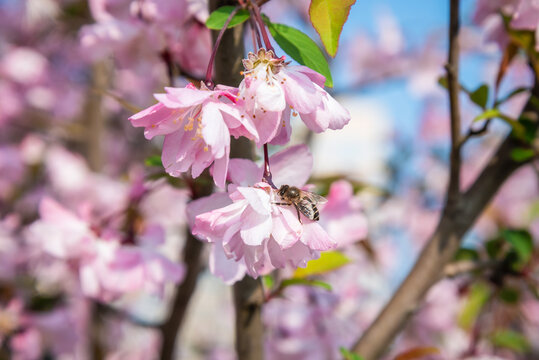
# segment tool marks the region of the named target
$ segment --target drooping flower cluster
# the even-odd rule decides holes
[[[125,245],[112,233],[102,233],[82,218],[65,209],[53,200],[46,198],[41,202],[40,209],[41,219],[37,221],[28,228],[28,239],[36,248],[40,248],[51,256],[74,264],[78,272],[82,291],[85,295],[107,301],[111,301],[128,292],[133,292],[143,290],[148,292],[162,295],[165,284],[170,282],[175,283],[182,279],[184,271],[182,266],[173,262],[153,250],[151,246],[139,246]],[[159,242],[160,232],[154,233],[149,228],[147,233],[142,235],[142,239],[146,238],[148,242]]]
[[[266,274],[278,268],[291,267],[305,267],[307,261],[319,257],[319,252],[334,248],[338,246],[352,243],[351,237],[358,241],[366,236],[366,221],[358,208],[343,212],[334,210],[351,200],[350,195],[344,183],[340,185],[342,191],[332,186],[328,203],[320,209],[322,219],[329,230],[337,237],[333,237],[318,223],[297,212],[293,205],[284,204],[277,191],[268,184],[259,180],[264,170],[248,159],[231,159],[229,170],[229,193],[216,193],[211,196],[194,201],[188,205],[189,220],[195,235],[211,244],[210,271],[228,283],[232,283],[242,278],[246,273],[253,277]],[[278,186],[285,184],[304,188],[312,167],[312,158],[306,146],[298,145],[279,152],[270,157],[273,179]],[[353,235],[340,239],[342,232],[348,232]]]
[[[174,177],[191,169],[191,176],[196,177],[213,163],[213,176],[217,186],[224,187],[228,164],[230,141],[230,135],[237,137],[244,136],[260,145],[271,142],[281,144],[288,142],[291,130],[290,125],[291,109],[298,114],[310,129],[316,132],[321,132],[328,129],[340,129],[350,121],[350,114],[323,89],[325,77],[304,66],[292,66],[285,62],[283,58],[276,58],[273,52],[260,49],[257,54],[251,53],[245,61],[245,77],[238,89],[219,85],[212,91],[203,86],[199,91],[191,84],[183,88],[166,88],[167,94],[156,94],[157,104],[129,118],[134,127],[144,127],[146,137],[151,138],[156,135],[165,135],[162,158],[166,171]]]
[[[309,129],[317,133],[330,129],[341,129],[350,121],[350,114],[339,103],[324,90],[325,77],[305,66],[292,66],[285,62],[284,57],[277,58],[272,50],[260,49],[257,54],[249,53],[248,58],[243,61],[245,69],[245,78],[239,86],[241,98],[245,101],[246,112],[251,115],[260,133],[259,144],[270,142],[274,144],[284,144],[289,141],[291,129],[290,122],[291,108],[295,115],[299,115]]]
[[[213,174],[216,184],[224,188],[228,166],[230,149],[230,136],[244,136],[251,139],[258,139],[258,133],[250,117],[246,116],[242,108],[236,101],[237,93],[235,88],[219,87],[213,91],[206,88],[199,90],[190,84],[184,88],[166,88],[167,94],[155,94],[159,103],[131,117],[132,124],[137,127],[145,127],[145,137],[150,139],[157,135],[165,135],[163,147],[162,162],[167,172],[173,176],[179,176],[190,169],[193,177],[198,177],[202,171],[213,163]]]
[[[320,132],[330,129],[340,129],[350,121],[350,114],[323,89],[325,77],[304,66],[292,66],[283,59],[275,57],[274,52],[261,49],[256,54],[250,53],[244,61],[244,78],[238,88],[219,85],[210,91],[202,82],[200,90],[190,84],[183,88],[166,88],[166,94],[155,94],[158,103],[129,118],[134,127],[144,127],[146,138],[150,139],[157,135],[164,135],[162,162],[167,172],[173,176],[179,176],[190,169],[193,177],[197,177],[210,165],[214,182],[223,189],[227,179],[232,181],[227,194],[216,194],[190,204],[192,233],[213,244],[209,269],[229,283],[242,278],[247,272],[252,278],[289,265],[294,267],[305,266],[308,260],[318,257],[319,252],[334,248],[337,244],[316,221],[308,219],[290,204],[284,203],[274,184],[263,179],[263,170],[250,160],[230,159],[230,136],[238,137],[243,136],[254,141],[260,146],[268,143],[283,144],[289,142],[291,130],[290,120],[291,114],[298,115],[313,132]],[[279,179],[280,172],[294,174],[281,182],[276,180],[277,185],[304,186],[312,167],[312,158],[304,146],[277,155],[271,160],[274,179]],[[281,160],[295,154],[300,159],[298,168]]]

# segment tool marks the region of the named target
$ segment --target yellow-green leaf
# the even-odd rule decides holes
[[[457,322],[460,327],[466,330],[468,330],[472,327],[476,320],[483,307],[486,303],[489,298],[491,293],[491,289],[486,284],[480,283],[476,283],[471,289],[467,300],[460,314],[459,314]]]
[[[145,165],[149,167],[156,166],[162,166],[162,162],[161,157],[160,155],[154,155],[145,159]]]
[[[535,156],[535,152],[534,150],[530,148],[526,149],[527,148],[516,148],[511,151],[511,156],[515,161],[519,162],[523,162],[531,159]]]
[[[309,261],[305,268],[299,268],[294,272],[293,278],[304,278],[309,276],[323,274],[337,269],[345,265],[351,261],[343,254],[337,251],[322,252],[319,259]]]
[[[357,0],[312,0],[309,9],[310,20],[313,26],[318,33],[329,55],[333,57],[336,55],[338,48],[339,40],[344,24],[348,17],[351,7]]]
[[[527,352],[531,347],[529,342],[526,337],[522,334],[511,330],[500,330],[493,334],[491,341],[495,346],[507,348],[519,353]]]

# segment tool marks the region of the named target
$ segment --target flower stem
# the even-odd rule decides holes
[[[275,51],[271,44],[269,37],[267,33],[265,25],[260,13],[260,10],[258,6],[255,2],[251,2],[252,13],[254,14],[256,21],[257,21],[267,50],[272,50],[275,54]]]
[[[252,10],[253,9],[249,9],[250,15],[250,19],[249,17],[250,23],[251,33],[253,44],[253,52],[255,52],[259,49],[263,47],[262,42],[260,37],[260,33],[255,20],[255,16]]]
[[[212,80],[214,60],[221,41],[224,33],[233,17],[234,17],[241,7],[236,6],[232,12],[229,15],[218,35],[214,45],[210,59],[208,65],[205,78],[205,84],[209,89],[213,90],[215,85]]]
[[[269,160],[268,145],[264,143],[263,149],[264,147],[264,168],[263,181],[267,182],[272,188],[277,189],[275,185],[272,180],[272,175],[271,173]]]

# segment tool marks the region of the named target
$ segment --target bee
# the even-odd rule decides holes
[[[322,204],[328,201],[324,197],[310,192],[301,190],[297,187],[286,185],[282,185],[277,192],[283,202],[275,204],[280,205],[294,205],[297,211],[298,219],[301,223],[300,213],[301,213],[310,220],[319,221],[319,211],[316,204]]]

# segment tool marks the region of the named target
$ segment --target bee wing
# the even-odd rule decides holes
[[[323,204],[327,202],[328,200],[322,196],[315,193],[304,191],[302,191],[302,197],[306,197],[309,198],[312,203],[317,204]]]

